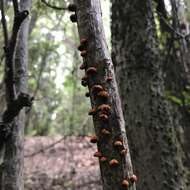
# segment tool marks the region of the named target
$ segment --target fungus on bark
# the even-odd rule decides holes
[[[107,161],[107,157],[103,156],[100,158],[101,163],[102,162],[106,162]]]
[[[71,22],[75,23],[76,21],[77,23],[77,15],[76,14],[72,14],[70,17]]]
[[[90,93],[88,92],[86,92],[85,96],[88,97],[90,97]]]
[[[87,75],[83,76],[81,80],[87,81],[88,79]]]
[[[106,99],[110,96],[109,95],[107,91],[102,91],[98,93],[97,96],[102,98]]]
[[[100,114],[99,117],[102,121],[107,121],[109,119],[108,115],[104,114]]]
[[[123,143],[120,141],[115,141],[114,144],[115,147],[120,148],[118,147],[123,147]]]
[[[87,67],[86,66],[84,63],[80,65],[80,69],[83,70]]]
[[[96,136],[92,136],[90,139],[90,142],[93,143],[97,143],[98,140]]]
[[[131,182],[132,183],[138,182],[137,181],[138,179],[136,175],[133,174],[129,179]]]
[[[102,135],[106,136],[110,136],[111,133],[107,130],[106,129],[102,129],[101,132]]]
[[[106,78],[106,81],[109,82],[113,80],[113,78],[114,77],[110,76]]]
[[[75,4],[69,4],[68,9],[70,12],[76,12],[77,7],[76,6]]]
[[[123,187],[126,189],[129,187],[129,182],[125,179],[124,181],[123,179],[122,186]]]
[[[94,67],[89,67],[86,72],[87,76],[88,75],[96,74],[97,73],[97,69]]]
[[[92,88],[93,93],[94,92],[98,92],[97,93],[101,91],[103,91],[103,87],[100,85],[94,85]]]
[[[116,140],[114,135],[122,134],[124,141],[123,140],[124,147],[127,147],[127,140],[125,136],[124,121],[123,115],[121,109],[121,105],[118,91],[115,79],[115,76],[112,83],[107,84],[107,76],[114,75],[114,68],[109,54],[107,49],[101,17],[101,9],[99,3],[101,2],[98,0],[73,0],[77,5],[78,27],[79,35],[81,40],[81,44],[85,44],[88,45],[86,49],[87,54],[85,54],[86,70],[87,71],[89,67],[93,67],[97,68],[97,73],[91,78],[89,75],[89,82],[88,84],[90,92],[91,98],[91,103],[94,108],[95,105],[97,109],[101,104],[110,104],[113,111],[110,112],[106,110],[97,112],[94,118],[94,125],[97,137],[98,137],[98,151],[94,155],[95,157],[99,157],[100,165],[101,172],[103,180],[103,189],[109,189],[109,190],[121,188],[121,184],[126,175],[133,173],[132,170],[130,156],[127,155],[120,163],[116,159],[122,156],[118,155],[120,151],[116,151],[113,146],[112,135],[113,133],[113,139]],[[105,161],[105,155],[108,162],[102,164],[101,160]],[[116,170],[112,170],[112,166],[118,166]],[[101,91],[105,91],[102,99],[101,95]],[[110,177],[109,175],[113,176],[113,180],[110,181]],[[99,29],[94,31],[94,27]],[[111,96],[112,92],[115,95]],[[109,91],[110,97],[109,97],[108,93]],[[105,164],[106,167],[102,166]]]
[[[81,80],[81,85],[85,87],[86,87],[88,83],[87,82],[86,80]]]
[[[82,50],[80,55],[83,57],[85,57],[87,54],[87,50],[83,50],[83,52]]]
[[[96,108],[91,108],[93,109],[89,110],[88,115],[94,115],[96,112]]]
[[[98,151],[94,153],[94,157],[100,157],[98,158],[102,157],[102,153],[99,151]]]
[[[110,166],[113,167],[118,166],[119,165],[119,161],[115,159],[112,159],[109,163]]]
[[[103,104],[98,107],[98,111],[100,111],[102,113],[109,113],[109,112],[111,108],[110,106],[106,104]]]
[[[126,150],[128,149],[124,149],[120,151],[121,156],[122,155],[126,155],[128,151]]]
[[[82,45],[87,45],[88,41],[86,38],[82,38],[80,42]]]
[[[78,47],[79,52],[80,51],[84,51],[86,49],[84,45],[80,44]]]

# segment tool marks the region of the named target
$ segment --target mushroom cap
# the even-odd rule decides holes
[[[89,78],[85,75],[86,76],[83,76],[81,80],[87,81],[88,79]]]
[[[107,157],[103,156],[100,158],[101,163],[102,162],[103,162],[107,161]]]
[[[127,180],[123,180],[122,185],[124,188],[128,188],[129,186],[129,182]]]
[[[99,106],[98,107],[98,111],[104,111],[102,112],[106,111],[104,112],[109,112],[111,108],[108,104],[103,104]]]
[[[85,44],[89,41],[85,38],[82,38],[80,41],[81,44]]]
[[[102,153],[98,151],[94,153],[94,157],[102,157]]]
[[[81,64],[80,67],[81,70],[84,70],[86,68],[85,64]]]
[[[107,116],[109,115],[104,114],[100,114],[99,117],[101,120],[106,121],[107,121],[109,117]]]
[[[97,143],[97,141],[98,141],[96,136],[91,136],[90,141],[92,143]]]
[[[81,44],[78,46],[78,50],[80,51],[84,51],[85,50],[85,46]]]
[[[108,98],[109,96],[108,92],[106,91],[101,91],[96,95],[103,98]]]
[[[110,135],[111,134],[108,130],[104,129],[102,129],[101,132],[103,135]]]
[[[113,80],[113,78],[114,77],[110,76],[105,79],[109,82]]]
[[[86,50],[82,50],[84,51],[81,51],[81,56],[84,57],[87,55],[87,51]]]
[[[86,97],[90,97],[90,93],[88,92],[86,92],[85,95]]]
[[[103,87],[100,85],[94,85],[92,88],[92,89],[94,92],[98,92],[103,91]]]
[[[85,87],[87,86],[87,81],[85,80],[81,80],[81,85]]]
[[[122,155],[126,155],[128,151],[126,150],[128,149],[125,149],[121,150],[120,154]]]
[[[123,145],[124,144],[120,141],[115,141],[114,144],[115,147],[122,147]]]
[[[136,175],[133,174],[129,179],[132,183],[137,182],[138,179]]]
[[[112,159],[109,163],[110,166],[115,166],[119,165],[119,164],[118,160],[114,159]]]
[[[76,14],[72,14],[70,17],[71,22],[74,22],[72,23],[77,22],[77,15]]]
[[[86,72],[87,76],[88,75],[97,73],[97,69],[94,67],[89,67]]]

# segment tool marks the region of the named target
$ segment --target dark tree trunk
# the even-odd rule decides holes
[[[86,75],[82,80],[82,84],[89,87],[90,96],[93,110],[89,113],[94,115],[93,116],[95,130],[97,137],[97,142],[98,150],[101,155],[99,155],[103,187],[104,190],[119,190],[126,189],[127,181],[130,183],[130,187],[127,189],[134,190],[136,185],[129,180],[136,180],[133,174],[129,150],[125,130],[125,125],[119,96],[112,62],[108,50],[105,37],[102,20],[102,14],[99,0],[74,0],[77,8],[76,16],[77,15],[79,35],[81,40],[81,45],[79,49],[83,51],[81,53],[84,58],[83,66],[85,67]],[[127,150],[127,154],[125,154],[125,150]],[[123,181],[126,183],[122,185]],[[122,180],[126,179],[126,181]]]
[[[156,35],[153,11],[153,5],[151,0],[120,0],[122,1],[112,0],[112,34],[113,58],[116,63],[116,72],[120,90],[126,124],[126,130],[128,131],[128,135],[134,169],[139,176],[139,182],[137,185],[137,189],[156,190],[170,189],[175,190],[183,189],[184,190],[188,189],[186,185],[186,177],[182,160],[183,152],[179,144],[173,124],[167,101],[165,99],[165,92],[163,80],[163,75],[161,67],[161,62]]]
[[[20,112],[19,116],[15,118],[11,128],[11,132],[10,136],[6,139],[5,144],[5,152],[3,160],[3,170],[0,172],[2,176],[0,190],[24,190],[23,175],[23,163],[24,159],[23,154],[24,127],[24,114],[25,116],[24,110]],[[30,19],[26,19],[22,24],[17,39],[18,41],[15,52],[15,70],[16,86],[15,84],[17,94],[22,92],[26,92],[26,85],[27,79],[26,81],[27,72],[28,54],[27,50],[28,46],[27,42],[28,38],[29,20]],[[20,6],[21,10],[29,10],[31,7],[31,0],[20,0]]]
[[[180,142],[181,147],[184,152],[184,164],[187,168],[188,171],[190,167],[190,148],[189,150],[190,142],[189,136],[190,134],[190,119],[189,106],[186,102],[186,98],[183,92],[189,93],[188,87],[190,82],[189,78],[190,62],[190,53],[187,44],[186,38],[181,37],[174,32],[170,31],[171,32],[167,32],[167,38],[164,51],[165,56],[164,57],[163,67],[165,75],[165,83],[166,89],[170,97],[175,97],[181,103],[178,103],[171,98],[170,98],[172,106],[173,120],[175,126],[179,126],[176,129],[177,136]],[[170,0],[172,9],[172,25],[174,30],[181,34],[182,34],[183,30],[187,23],[182,22],[178,16],[179,12],[177,2],[176,0]]]

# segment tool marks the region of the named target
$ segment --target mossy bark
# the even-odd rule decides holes
[[[118,82],[120,88],[120,92],[126,123],[126,128],[131,149],[132,160],[134,165],[134,171],[138,174],[140,179],[136,189],[157,190],[169,189],[176,190],[187,190],[186,181],[182,158],[183,152],[179,144],[176,134],[168,104],[165,97],[165,93],[162,68],[155,28],[153,9],[153,5],[151,0],[122,0],[120,1],[112,0],[112,33],[113,59],[115,63]]]

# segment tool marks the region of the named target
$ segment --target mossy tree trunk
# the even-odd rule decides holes
[[[180,142],[181,147],[185,153],[184,156],[184,164],[189,171],[190,165],[190,148],[189,150],[190,142],[190,137],[189,139],[190,131],[190,121],[189,104],[187,100],[189,95],[189,89],[188,89],[190,82],[189,73],[190,75],[190,53],[188,47],[188,41],[186,37],[188,24],[185,22],[185,18],[180,18],[179,13],[178,1],[174,0],[169,0],[171,1],[172,15],[172,23],[173,31],[165,31],[161,34],[166,38],[165,44],[165,48],[161,51],[163,51],[163,69],[165,78],[164,79],[167,92],[168,92],[168,96],[172,106],[173,121],[175,126],[177,135]],[[168,20],[168,17],[165,18]],[[181,36],[177,35],[180,34]]]
[[[24,131],[24,122],[25,124],[24,118],[25,114],[24,109],[14,120],[11,125],[11,131],[8,137],[4,143],[5,149],[4,156],[2,164],[1,177],[0,190],[24,190],[24,178],[23,173],[24,157],[23,153]],[[29,18],[26,18],[23,22],[20,28],[17,38],[18,42],[15,51],[14,61],[15,67],[15,81],[16,93],[18,94],[26,92],[27,77],[28,49],[28,45],[27,41],[28,41]],[[20,9],[21,11],[25,10],[29,10],[31,7],[32,0],[20,0]]]
[[[186,183],[186,174],[184,168],[182,159],[184,153],[177,138],[168,104],[165,97],[165,93],[162,68],[155,28],[153,9],[153,1],[149,0],[112,0],[112,33],[113,59],[116,64],[116,75],[118,80],[126,124],[126,129],[128,132],[128,136],[131,149],[131,154],[135,172],[138,174],[140,179],[136,189],[157,190],[169,189],[176,190],[188,189]]]
[[[109,54],[105,38],[102,20],[102,14],[99,0],[74,0],[77,9],[76,13],[77,17],[79,34],[82,43],[79,49],[82,50],[81,54],[84,58],[83,68],[85,68],[85,76],[82,80],[83,85],[88,86],[93,110],[89,111],[93,116],[94,125],[97,138],[97,144],[99,153],[100,165],[103,188],[105,190],[119,190],[126,189],[135,190],[135,184],[130,182],[131,181],[135,180],[133,174],[129,150],[125,129],[125,125],[117,86],[112,61]],[[127,180],[130,184],[128,188],[127,187]],[[126,179],[125,184],[122,185],[124,179]]]

